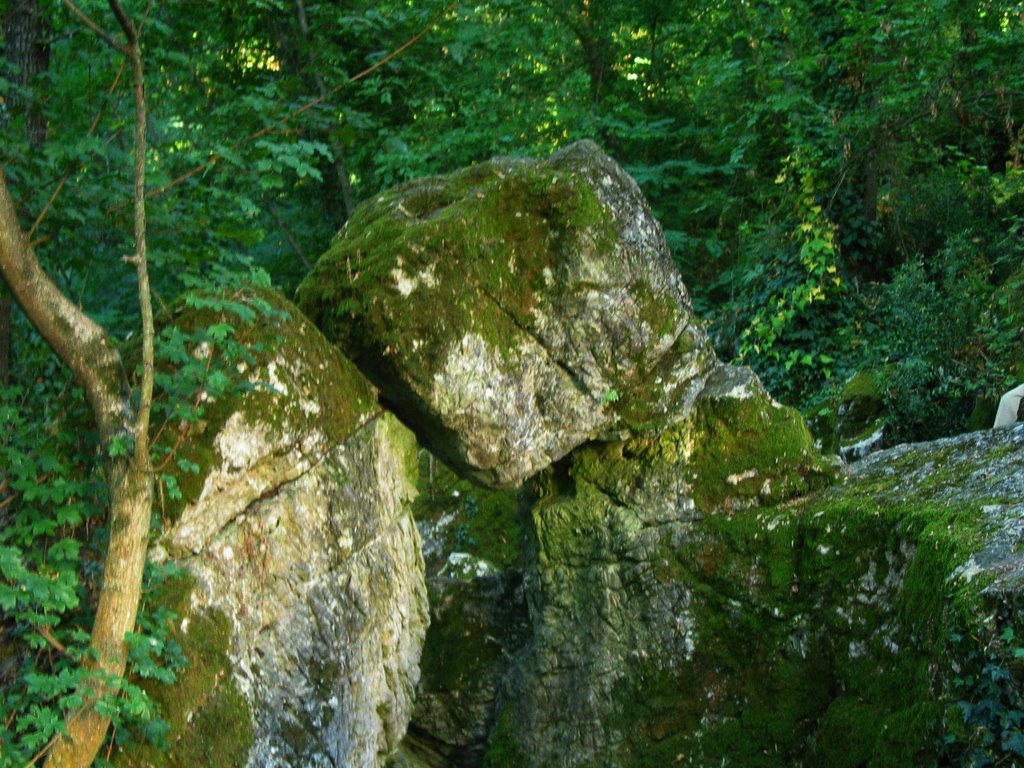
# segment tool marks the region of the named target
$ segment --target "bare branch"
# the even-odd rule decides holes
[[[126,13],[118,0],[108,0],[108,4],[118,21],[128,40],[128,45],[131,46],[138,42],[138,37],[135,26]]]
[[[117,42],[113,37],[103,30],[100,26],[81,10],[77,6],[72,0],[62,0],[63,4],[87,27],[95,33],[98,37],[116,50],[122,53],[127,53],[126,47]]]

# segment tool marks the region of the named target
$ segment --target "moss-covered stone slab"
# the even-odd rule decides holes
[[[989,431],[883,451],[846,470],[841,483],[825,492],[771,506],[738,504],[732,496],[704,492],[704,503],[679,504],[694,497],[688,468],[695,457],[671,430],[656,443],[636,440],[578,451],[540,486],[547,491],[532,513],[535,538],[526,579],[533,633],[508,673],[483,766],[520,766],[891,766],[971,764],[973,760],[1014,763],[1024,677],[1020,666],[1024,568],[1022,515],[1024,427],[1009,431]]]
[[[161,493],[161,516],[173,525],[164,543],[175,556],[202,551],[217,531],[261,497],[305,473],[362,424],[380,412],[374,388],[289,301],[273,291],[253,291],[253,299],[267,303],[275,313],[248,324],[236,323],[235,341],[256,353],[255,360],[238,363],[238,374],[247,386],[220,401],[205,399],[200,423],[190,426],[183,442],[173,424],[161,434],[168,447],[178,443],[174,457],[192,462],[199,471],[183,473],[174,462],[168,467],[183,495],[178,500]],[[189,329],[218,321],[206,311],[185,310],[174,319],[178,326]]]
[[[375,766],[396,749],[408,725],[428,618],[423,559],[411,507],[416,492],[417,448],[414,436],[392,415],[380,412],[374,389],[296,308],[280,297],[264,293],[278,311],[237,331],[255,354],[238,372],[254,386],[206,405],[203,427],[189,432],[176,450],[200,466],[197,476],[171,465],[185,498],[164,510],[166,526],[152,556],[173,559],[189,574],[188,595],[169,605],[179,616],[175,628],[187,653],[197,648],[182,679],[167,692],[172,749],[152,765]],[[222,755],[210,754],[230,733],[239,736]],[[191,683],[193,670],[208,669],[207,684]]]
[[[716,363],[701,326],[693,317],[688,294],[669,256],[662,232],[634,181],[591,142],[579,142],[542,161],[496,159],[443,177],[419,180],[381,194],[359,209],[298,290],[300,306],[368,375],[397,414],[447,463],[489,486],[512,487],[591,438],[653,430],[685,416]]]

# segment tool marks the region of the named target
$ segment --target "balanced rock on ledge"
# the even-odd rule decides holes
[[[661,231],[635,182],[590,141],[576,143],[543,161],[500,158],[443,177],[418,180],[382,194],[359,209],[298,291],[300,306],[371,378],[388,404],[443,460],[486,485],[514,486],[590,439],[634,435],[685,418],[717,362],[691,309],[688,293],[673,265]]]

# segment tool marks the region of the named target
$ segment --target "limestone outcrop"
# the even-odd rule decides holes
[[[166,527],[154,556],[180,565],[183,574],[164,587],[162,600],[178,614],[174,632],[190,663],[175,686],[155,689],[172,718],[171,751],[144,755],[147,764],[242,766],[375,766],[396,749],[407,728],[428,616],[420,541],[410,510],[415,493],[416,447],[414,436],[393,417],[378,410],[374,389],[300,313],[281,298],[262,294],[278,311],[240,331],[240,341],[257,351],[257,360],[240,366],[251,388],[207,404],[206,420],[180,444],[178,455],[198,468],[198,474],[177,473],[184,498],[165,507]]]
[[[542,161],[495,159],[444,177],[416,181],[383,193],[362,206],[299,288],[299,305],[380,387],[383,398],[440,458],[486,485],[513,487],[590,439],[646,432],[687,415],[716,362],[657,223],[635,182],[591,142],[579,142]]]
[[[296,312],[251,370],[252,392],[212,405],[208,421],[181,448],[201,474],[178,479],[186,498],[166,508],[165,556],[187,566],[160,598],[182,617],[176,631],[193,665],[177,687],[169,765],[387,765],[391,768],[724,765],[913,765],[966,760],[1024,746],[1020,685],[1010,669],[1021,654],[1020,462],[1024,456],[1024,428],[892,449],[855,464],[832,489],[837,464],[821,456],[799,414],[774,402],[750,370],[720,364],[711,353],[650,213],[631,180],[589,142],[542,161],[499,160],[383,193],[358,213],[299,291],[302,304],[380,388],[380,397]],[[418,451],[398,416],[459,475],[444,488],[427,462],[432,511],[419,507],[433,621],[418,668],[427,621],[420,540],[409,513]],[[521,496],[508,490],[529,478]]]
[[[1024,459],[1023,426],[887,449],[845,469],[838,486],[780,504],[739,505],[727,494],[690,493],[698,505],[682,505],[673,477],[686,477],[692,465],[677,448],[680,432],[581,449],[537,481],[542,495],[532,508],[524,572],[531,631],[507,659],[483,757],[416,762],[414,751],[401,766],[505,766],[826,765],[833,766],[962,764],[985,754],[1013,757],[1021,692],[1017,673],[1024,574],[1021,463]],[[481,641],[471,622],[446,635],[445,655],[455,659]],[[470,697],[491,684],[493,669],[474,681],[471,667],[448,691],[451,702]],[[488,576],[474,579],[478,594],[485,593]],[[437,684],[435,670],[420,685]]]
[[[1017,513],[1004,454],[1019,462],[1023,433],[894,450],[856,466],[838,488],[823,493],[838,467],[821,456],[799,414],[774,402],[751,372],[715,360],[636,186],[589,142],[542,161],[495,160],[445,177],[412,183],[381,195],[354,218],[300,289],[301,303],[378,385],[383,398],[454,471],[495,489],[529,479],[522,559],[495,564],[485,553],[496,541],[470,542],[468,521],[455,537],[443,533],[458,517],[443,512],[423,528],[438,566],[431,576],[434,628],[428,639],[413,728],[393,766],[505,766],[908,765],[957,760],[990,743],[1017,744],[971,686],[984,664],[1012,662],[1019,563]],[[957,451],[975,458],[953,471],[1006,482],[954,498],[933,492],[945,483],[944,467]],[[1017,693],[1010,682],[1001,695],[1011,707]]]

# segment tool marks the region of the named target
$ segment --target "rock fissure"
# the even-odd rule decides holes
[[[505,315],[516,328],[537,345],[546,359],[550,360],[565,376],[578,392],[585,397],[592,396],[577,372],[556,357],[552,350],[545,346],[544,340],[525,322],[516,316],[514,312],[505,307],[497,297],[485,289],[481,289],[481,294],[495,306],[499,311]]]

